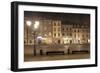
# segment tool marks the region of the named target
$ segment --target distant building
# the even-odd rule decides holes
[[[73,28],[71,24],[62,24],[62,31],[61,29],[62,35],[62,40],[63,44],[71,44],[72,42],[72,30]]]
[[[25,45],[34,45],[34,37],[36,40],[35,44],[81,44],[90,43],[90,29],[89,27],[91,26],[84,24],[70,24],[72,23],[68,24],[63,24],[62,25],[61,20],[46,20],[38,19],[39,23],[39,25],[38,29],[34,30],[34,27],[33,26],[35,21],[38,21],[35,19],[30,19],[26,17],[25,16],[24,29],[24,41]],[[33,23],[32,24],[30,27],[26,25],[26,21],[29,20]]]
[[[83,44],[86,43],[90,43],[90,30],[89,25],[75,24],[73,25],[72,34],[72,42],[75,43]]]
[[[52,28],[53,34],[53,40],[52,38],[53,42],[51,43],[60,44],[61,44],[61,40],[62,36],[61,31],[61,21],[57,20],[53,20],[55,21],[52,21],[52,25],[53,29]]]

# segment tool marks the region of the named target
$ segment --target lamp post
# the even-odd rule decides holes
[[[33,28],[34,34],[33,32],[34,38],[34,46],[33,53],[34,51],[34,56],[36,56],[36,49],[35,44],[36,42],[35,37],[37,28],[38,30],[39,25],[39,21],[35,21],[34,26],[33,24]],[[32,24],[32,22],[30,21],[26,21],[27,27],[27,46],[28,44],[28,29]]]
[[[32,24],[31,21],[26,21],[27,29],[27,46],[28,44],[28,29],[31,25]]]
[[[36,29],[38,29],[39,25],[39,21],[35,21],[35,23],[33,27],[34,29],[34,56],[36,56],[36,43],[35,45],[36,41],[36,37],[35,39],[36,33]]]

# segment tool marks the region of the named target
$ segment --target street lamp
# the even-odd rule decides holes
[[[26,21],[27,29],[27,46],[28,44],[28,29],[31,25],[32,24],[31,21]]]
[[[32,22],[30,21],[26,21],[27,26],[31,26]]]
[[[34,56],[36,56],[36,54],[35,43],[36,41],[35,40],[36,30],[38,29],[39,25],[39,21],[35,21],[34,26],[33,24],[34,34],[34,51],[33,49],[34,53]],[[28,43],[28,29],[32,24],[32,22],[30,21],[26,21],[27,27],[27,43]],[[27,45],[28,45],[28,44],[27,44]]]
[[[34,32],[34,56],[36,56],[36,51],[35,44],[36,40],[35,42],[36,37],[35,39],[36,31],[38,29],[39,25],[39,21],[35,21],[34,26],[33,24]]]
[[[35,31],[39,26],[39,21],[35,21],[34,27]]]

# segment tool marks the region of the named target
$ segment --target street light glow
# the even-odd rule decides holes
[[[39,25],[39,21],[35,21],[35,24]]]
[[[27,26],[31,26],[32,22],[30,21],[26,21]]]
[[[38,36],[37,39],[43,39],[42,36]]]
[[[39,26],[39,21],[35,21],[34,27],[36,30]]]

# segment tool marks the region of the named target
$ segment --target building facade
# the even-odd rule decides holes
[[[40,40],[42,42],[39,44],[51,44],[52,42],[52,21],[50,20],[39,20],[40,23],[39,26],[38,30],[36,31],[37,33],[37,42],[38,44]],[[39,39],[39,37],[40,37],[40,38]]]
[[[75,24],[73,25],[72,34],[72,42],[74,43],[81,44],[90,43],[90,30],[89,25],[83,25],[79,24]]]
[[[71,44],[72,42],[72,25],[70,24],[62,24],[62,31],[61,29],[62,35],[62,40],[63,44]]]
[[[61,27],[61,21],[57,20],[53,21],[52,20],[52,24],[53,30],[52,28],[53,34],[53,38],[52,39],[54,44],[61,44],[62,43],[61,38],[62,40]]]
[[[24,27],[24,44],[27,45],[34,45],[34,43],[37,44],[81,44],[90,43],[90,26],[85,24],[63,24],[62,25],[61,20],[44,20],[38,19],[39,23],[39,27],[36,29],[35,30],[33,26],[35,21],[38,21],[35,19],[31,19],[25,18]],[[26,21],[29,20],[33,23],[32,24],[31,26],[27,26]]]

